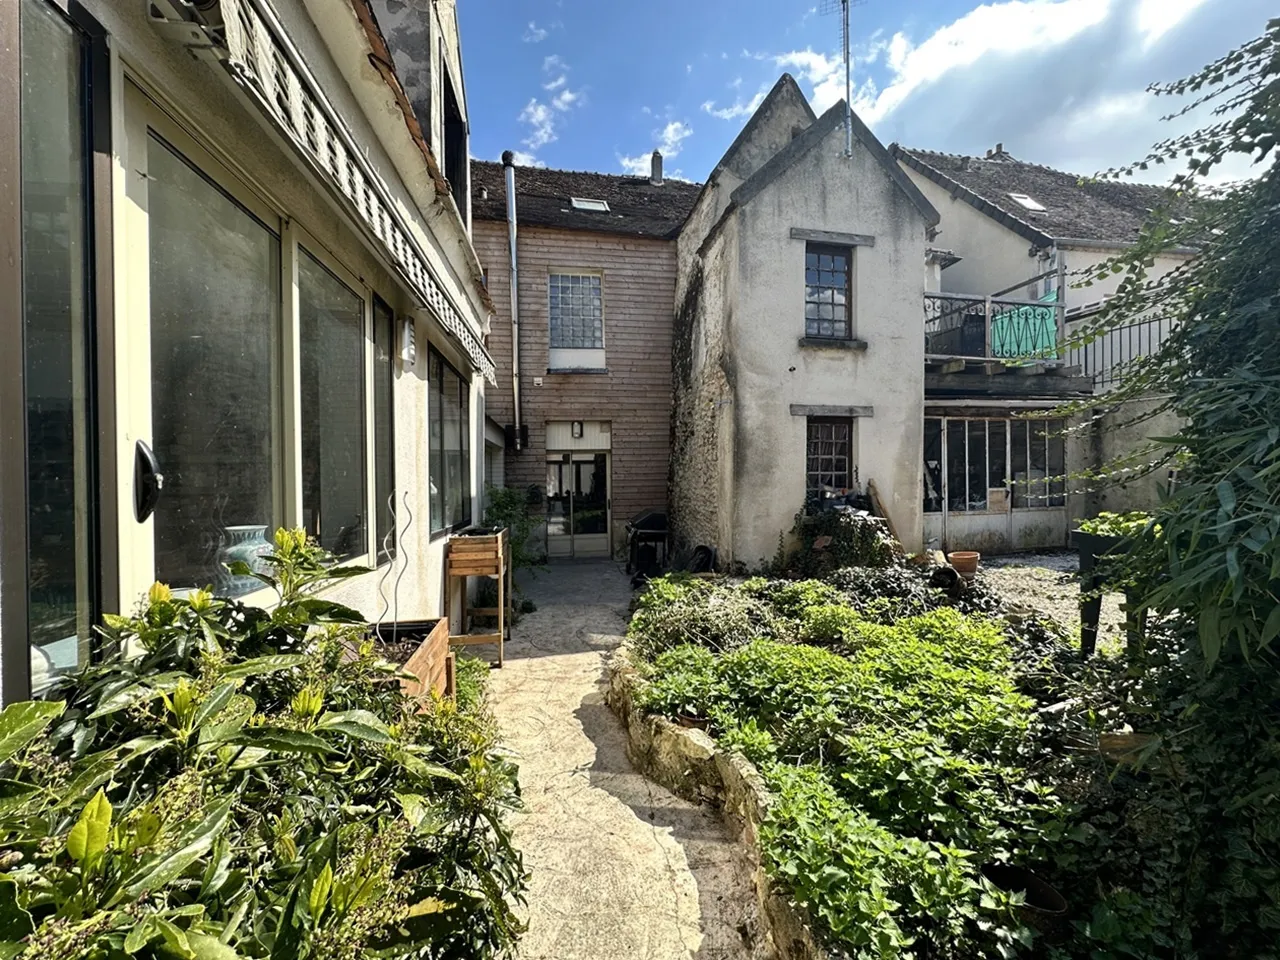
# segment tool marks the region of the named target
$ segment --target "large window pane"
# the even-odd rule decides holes
[[[87,385],[87,178],[85,174],[84,63],[81,37],[43,0],[24,0],[21,9],[21,98],[22,314],[25,372],[28,512],[28,612],[33,694],[44,692],[59,672],[75,668],[88,660],[95,583],[90,571],[94,532],[89,457],[90,412]]]
[[[952,419],[946,421],[947,459],[947,489],[948,509],[952,512],[963,512],[968,509],[967,468],[967,450],[966,425],[964,420]]]
[[[968,509],[975,511],[987,510],[987,421],[981,420],[965,421],[968,433],[968,461],[967,465],[968,485]]]
[[[443,399],[442,388],[444,361],[433,350],[429,355],[428,377],[430,386],[428,415],[429,423],[429,466],[430,500],[429,506],[432,532],[442,530],[447,525],[444,510],[445,475],[443,445]]]
[[[1028,420],[1016,419],[1011,422],[1010,454],[1011,474],[1013,482],[1012,507],[1023,508],[1033,505],[1029,500],[1030,492],[1028,466]]]
[[[395,493],[394,466],[394,397],[393,392],[394,312],[385,302],[375,297],[373,306],[374,336],[375,515],[377,519],[375,530],[379,562],[396,557],[395,518],[399,505],[394,503]]]
[[[470,439],[469,383],[432,348],[429,355],[428,375],[431,384],[429,417],[430,427],[429,469],[431,481],[431,528],[433,532],[469,524],[471,519]]]
[[[1063,434],[1066,425],[1060,420],[1047,421],[1047,470],[1050,477],[1048,506],[1065,506],[1065,438]]]
[[[232,558],[251,560],[277,521],[275,455],[280,288],[279,241],[275,235],[153,134],[148,143],[150,251],[152,441],[166,481],[154,515],[156,578],[181,588],[212,584],[229,595],[240,595],[261,585],[250,577],[230,577],[223,565]]]
[[[457,524],[462,517],[461,502],[461,410],[459,392],[459,377],[453,369],[446,366],[443,381],[443,434],[445,477],[445,491],[444,508],[446,524],[451,527]]]
[[[326,549],[343,558],[366,553],[365,421],[363,300],[301,247],[298,262],[299,333],[301,342],[302,507],[305,528]]]
[[[942,419],[926,418],[924,422],[924,488],[923,493],[924,513],[938,513],[942,511]]]

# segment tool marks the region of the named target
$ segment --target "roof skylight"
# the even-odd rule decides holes
[[[1023,207],[1029,210],[1042,212],[1048,209],[1028,195],[1020,193],[1010,193],[1009,196]]]
[[[596,212],[609,212],[609,207],[607,201],[599,199],[571,197],[571,204],[574,209]]]

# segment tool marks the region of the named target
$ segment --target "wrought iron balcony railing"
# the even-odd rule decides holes
[[[926,357],[933,359],[1003,360],[1010,362],[1059,361],[1063,318],[1061,304],[1051,301],[1037,301],[955,294],[926,293],[924,298],[925,318]]]

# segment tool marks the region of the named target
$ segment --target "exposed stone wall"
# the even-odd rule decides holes
[[[634,706],[634,694],[640,679],[626,646],[622,646],[610,658],[607,701],[624,725],[628,738],[628,757],[641,773],[687,800],[715,805],[740,844],[753,873],[758,913],[754,919],[754,956],[776,960],[829,960],[829,954],[818,945],[803,913],[772,885],[761,862],[758,831],[768,812],[771,796],[757,768],[739,754],[720,750],[713,739],[701,730],[680,728],[664,718],[643,716]]]
[[[669,495],[673,541],[677,550],[703,544],[716,548],[720,565],[732,563],[732,537],[729,528],[732,501],[733,397],[726,350],[726,298],[730,295],[726,243],[723,235],[714,242],[705,257],[694,256],[681,268],[682,295],[678,305],[673,342],[673,385]]]

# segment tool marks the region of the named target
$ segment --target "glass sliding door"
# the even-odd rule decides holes
[[[275,523],[277,417],[273,402],[279,366],[280,292],[280,238],[215,184],[174,147],[153,132],[148,136],[148,180],[152,443],[165,481],[155,513],[155,577],[177,588],[213,585],[233,597],[256,588],[258,581],[230,576],[221,566],[229,553],[264,540]]]
[[[274,529],[285,522],[282,411],[282,247],[279,217],[133,85],[126,86],[124,244],[118,255],[129,307],[116,327],[116,354],[120,420],[122,604],[129,604],[155,579],[180,590],[211,586],[223,596],[244,596],[263,587],[254,577],[231,575],[226,565],[239,559],[260,570]],[[135,514],[135,458],[147,445],[151,450],[163,482],[151,516]]]
[[[300,246],[298,260],[298,293],[301,370],[301,424],[302,500],[304,527],[323,547],[343,559],[367,552],[365,434],[364,347],[365,305],[360,296]]]
[[[546,498],[547,516],[547,548],[549,558],[577,558],[608,557],[610,553],[610,524],[609,453],[548,453]]]
[[[20,0],[20,102],[23,384],[25,393],[27,614],[32,694],[43,694],[59,674],[87,663],[96,602],[94,481],[92,463],[90,247],[87,130],[87,42],[81,33],[43,0]]]

